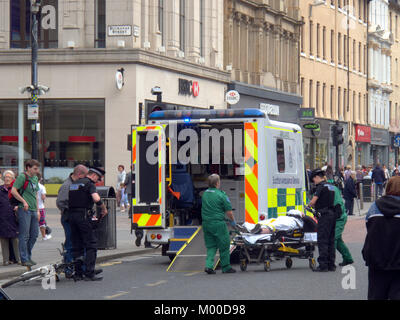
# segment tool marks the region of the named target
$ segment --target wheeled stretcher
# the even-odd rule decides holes
[[[316,267],[316,262],[314,258],[314,252],[317,242],[316,221],[310,217],[306,216],[302,218],[304,222],[303,228],[297,228],[293,230],[285,231],[277,231],[271,234],[261,234],[241,233],[233,238],[233,244],[239,252],[240,264],[241,271],[246,271],[248,263],[263,263],[265,272],[271,271],[271,262],[273,259],[277,260],[286,259],[285,264],[288,269],[292,267],[293,263],[292,258],[309,259],[309,266],[313,271]]]

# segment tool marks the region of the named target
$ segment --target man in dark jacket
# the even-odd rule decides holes
[[[391,299],[400,300],[400,244],[399,240],[400,220],[400,177],[392,177],[389,181],[386,190],[386,195],[379,199],[373,203],[366,216],[367,234],[362,252],[363,257],[369,269],[368,276],[368,299]]]
[[[376,169],[372,170],[372,182],[375,183],[375,198],[381,197],[383,193],[383,187],[384,183],[386,180],[384,170],[381,168],[379,163],[378,163],[375,168]]]
[[[345,200],[345,207],[347,215],[353,215],[354,202],[354,198],[358,197],[357,196],[356,188],[354,180],[356,177],[356,173],[355,171],[351,171],[351,173],[350,177],[346,180],[344,189],[343,193],[343,197]]]

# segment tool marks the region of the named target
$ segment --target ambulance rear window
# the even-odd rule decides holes
[[[277,161],[278,172],[280,173],[284,173],[285,171],[285,159],[284,144],[284,140],[282,139],[277,139],[276,142]]]

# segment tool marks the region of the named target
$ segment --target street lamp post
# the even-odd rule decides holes
[[[38,74],[37,65],[38,43],[38,15],[40,11],[41,0],[31,0],[31,61],[31,83],[33,88],[31,92],[31,104],[36,105],[38,102],[39,91],[38,88]],[[38,122],[36,119],[32,121],[32,158],[38,160],[39,156],[38,130]]]

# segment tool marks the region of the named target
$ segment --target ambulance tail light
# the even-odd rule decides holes
[[[260,214],[260,220],[263,221],[265,220],[266,216],[262,214],[261,216]]]
[[[157,239],[160,240],[162,239],[162,235],[161,234],[157,234]]]
[[[151,234],[150,236],[153,241],[156,237],[156,235],[155,234]]]

